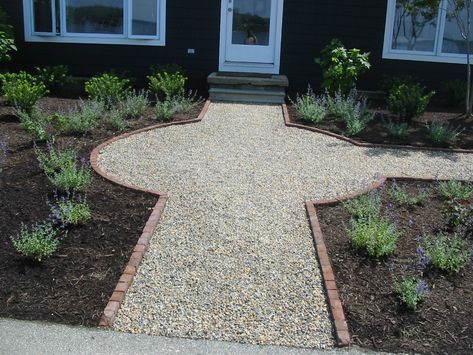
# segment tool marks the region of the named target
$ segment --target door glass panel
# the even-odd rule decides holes
[[[67,22],[67,32],[74,33],[109,34],[123,34],[123,0],[66,0]]]
[[[52,13],[51,0],[33,0],[34,20],[34,32],[40,32],[49,33],[53,32],[52,25]]]
[[[132,35],[138,35],[157,36],[157,0],[133,0],[132,5]]]
[[[268,46],[269,43],[271,8],[271,0],[233,0],[233,15],[232,38],[232,44],[243,45],[251,45]]]
[[[460,30],[459,24],[464,26],[461,27],[466,30],[467,18],[467,9],[464,3],[457,5],[456,10],[452,3],[448,2],[448,6],[445,26],[443,38],[442,52],[445,53],[467,54],[466,45],[466,41],[462,34]],[[470,49],[473,44],[473,40],[470,40]],[[473,11],[473,5],[470,5],[470,11]],[[458,15],[457,19],[454,15]],[[471,29],[470,34],[471,36]]]

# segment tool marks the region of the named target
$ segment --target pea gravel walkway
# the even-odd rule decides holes
[[[115,330],[149,334],[234,341],[250,343],[323,348],[333,345],[331,327],[304,205],[305,200],[331,197],[365,187],[376,173],[417,176],[463,177],[473,175],[473,155],[468,155],[359,148],[333,138],[298,129],[285,127],[280,107],[234,104],[212,104],[206,117],[200,123],[154,130],[117,141],[103,150],[97,162],[107,173],[124,181],[143,187],[167,192],[170,197],[157,231],[114,325]]]

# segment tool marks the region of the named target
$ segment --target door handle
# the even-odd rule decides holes
[[[229,7],[228,10],[228,12],[232,12],[233,10],[233,8]]]

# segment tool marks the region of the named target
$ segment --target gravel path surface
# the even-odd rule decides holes
[[[120,140],[105,148],[97,161],[107,173],[132,184],[169,193],[170,197],[157,231],[114,325],[116,330],[148,334],[235,341],[249,343],[321,348],[333,346],[332,330],[304,205],[305,200],[331,197],[365,187],[376,173],[415,176],[464,177],[473,175],[473,155],[468,155],[359,148],[330,137],[303,130],[285,127],[280,107],[234,104],[212,104],[206,118],[200,123],[154,130]]]

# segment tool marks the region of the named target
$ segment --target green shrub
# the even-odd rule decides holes
[[[387,99],[387,106],[390,111],[399,115],[402,119],[409,120],[421,116],[424,112],[432,97],[435,93],[434,91],[424,94],[425,88],[418,84],[403,84],[392,88]]]
[[[8,22],[8,17],[5,11],[0,6],[0,62],[6,62],[11,60],[11,52],[17,51],[17,47],[15,46],[14,39],[14,35],[12,26]]]
[[[177,108],[174,102],[170,100],[163,100],[165,101],[160,101],[156,102],[155,111],[156,118],[158,121],[162,121],[167,122],[171,120],[173,116],[177,113]]]
[[[458,139],[463,130],[459,128],[453,128],[446,122],[435,121],[427,125],[428,135],[431,141],[436,145],[442,146],[454,144]]]
[[[453,199],[465,200],[470,198],[473,194],[473,185],[469,182],[465,182],[457,180],[450,180],[444,181],[439,182],[438,186],[438,190],[441,195],[445,198],[450,200]]]
[[[429,289],[426,282],[420,278],[415,277],[405,276],[399,281],[394,281],[394,289],[403,303],[411,310],[415,310],[420,302],[424,301],[427,297],[429,293]]]
[[[146,91],[136,92],[134,91],[127,94],[125,98],[122,102],[120,106],[121,109],[125,118],[134,119],[138,118],[144,114],[146,109],[149,104],[148,96]]]
[[[152,76],[156,76],[158,73],[162,73],[166,72],[171,73],[180,73],[184,75],[185,75],[185,73],[184,69],[180,66],[174,63],[170,64],[156,64],[151,66],[150,71],[150,72]]]
[[[129,126],[128,122],[126,120],[126,116],[125,112],[121,109],[113,109],[109,111],[105,117],[105,122],[108,128],[113,130],[122,131],[126,130]]]
[[[130,81],[127,79],[122,79],[113,74],[106,73],[101,75],[93,77],[85,83],[85,90],[86,92],[92,100],[104,103],[106,108],[109,109],[114,105],[115,105],[125,98],[130,89],[129,85]]]
[[[378,193],[371,193],[369,194],[365,194],[355,198],[349,200],[344,202],[343,205],[345,207],[352,217],[358,220],[362,220],[375,218],[380,215],[381,207],[381,201],[380,197]]]
[[[55,174],[59,172],[63,169],[67,167],[71,167],[75,165],[77,160],[77,151],[72,149],[65,149],[63,150],[57,149],[53,146],[53,142],[48,142],[48,147],[46,151],[39,149],[35,149],[36,153],[37,160],[41,169],[49,176]]]
[[[77,200],[73,198],[62,198],[57,200],[56,200],[55,204],[51,206],[52,211],[52,215],[59,220],[60,220],[63,225],[77,225],[87,222],[91,217],[91,212],[89,206],[85,200]]]
[[[408,123],[404,122],[399,122],[399,123],[391,121],[390,121],[386,123],[385,122],[384,126],[389,135],[394,138],[402,140],[406,140],[408,136],[408,131],[409,127]]]
[[[47,176],[48,178],[55,187],[64,192],[72,192],[83,191],[89,187],[92,180],[92,176],[90,171],[87,167],[83,165],[79,167],[75,164],[73,166],[69,166],[65,167],[58,172]]]
[[[51,138],[51,129],[52,117],[44,112],[40,109],[36,108],[37,109],[32,109],[29,113],[18,109],[16,113],[19,119],[21,128],[30,134],[32,134],[35,141],[43,141],[47,140]]]
[[[357,134],[364,130],[369,122],[373,119],[374,115],[368,109],[366,100],[359,100],[356,90],[352,90],[349,94],[345,96],[339,91],[336,92],[334,96],[326,95],[325,99],[329,112],[334,115],[341,118],[345,123],[346,126],[345,135],[352,136]]]
[[[442,88],[440,93],[445,103],[450,107],[458,107],[465,103],[466,95],[466,91],[467,91],[466,87],[467,85],[465,81],[456,79],[458,80],[449,81],[443,84]]]
[[[172,98],[169,98],[163,101],[157,101],[155,109],[156,118],[160,121],[170,121],[175,114],[184,114],[189,113],[201,103],[201,99],[196,99],[195,94],[190,93],[189,95],[176,96]]]
[[[35,224],[30,229],[23,225],[18,236],[12,238],[12,243],[16,250],[25,257],[33,259],[40,262],[49,257],[56,251],[59,245],[59,240],[57,239],[58,231],[49,223],[45,223],[41,224]]]
[[[428,192],[420,192],[417,194],[413,194],[409,193],[404,189],[397,185],[398,184],[393,183],[390,188],[386,189],[387,194],[397,203],[400,205],[412,206],[417,205],[422,205],[425,200],[428,196]]]
[[[324,98],[317,98],[309,88],[308,92],[303,95],[297,95],[295,102],[292,102],[294,106],[298,113],[304,121],[315,123],[319,123],[324,119],[327,114],[327,110]]]
[[[159,72],[154,75],[148,76],[149,84],[149,89],[151,93],[155,94],[158,100],[167,100],[172,99],[176,97],[184,95],[184,87],[187,80],[187,77],[180,72],[176,72],[172,73],[164,71],[165,72]]]
[[[351,227],[347,232],[352,243],[355,248],[366,252],[368,256],[377,258],[389,255],[395,251],[397,241],[399,238],[399,234],[396,230],[395,225],[383,218],[377,217],[372,218],[352,219],[351,222]]]
[[[105,103],[101,101],[90,101],[88,102],[81,102],[77,108],[72,110],[67,114],[56,114],[54,118],[55,126],[62,132],[68,134],[86,134],[96,128],[99,124],[101,118],[105,111]]]
[[[356,81],[359,75],[370,68],[369,57],[369,53],[363,53],[358,49],[346,49],[341,41],[334,39],[321,51],[321,57],[315,59],[315,62],[321,66],[323,74],[323,86],[329,93],[333,94],[339,90],[343,95],[347,95],[356,86]]]
[[[2,93],[5,97],[6,103],[14,106],[19,110],[30,113],[38,100],[48,92],[45,85],[35,77],[21,70],[19,73],[5,73],[0,75],[0,78],[2,86]]]
[[[450,240],[444,233],[440,233],[434,238],[428,236],[424,238],[424,244],[425,254],[431,258],[430,261],[431,265],[438,269],[452,274],[457,273],[469,262],[471,255],[470,251],[465,249],[467,248],[465,240],[455,234]]]
[[[36,67],[36,76],[47,88],[49,91],[56,92],[72,80],[69,74],[69,70],[67,66],[63,65],[58,65],[56,66]]]
[[[395,89],[402,85],[407,85],[409,86],[414,85],[419,82],[418,81],[417,79],[409,75],[403,75],[399,76],[386,76],[382,79],[380,83],[381,89],[385,92],[387,96]]]

